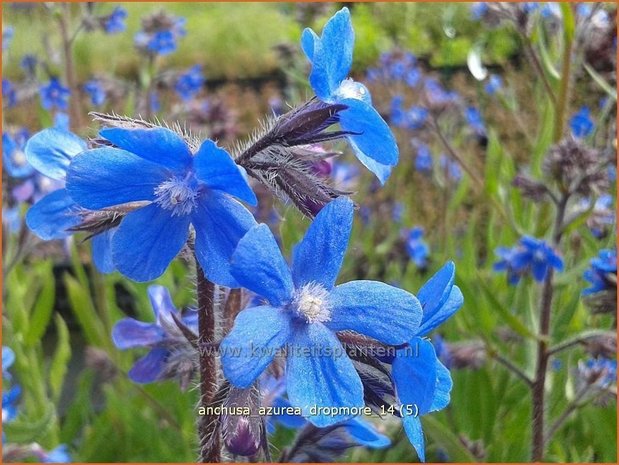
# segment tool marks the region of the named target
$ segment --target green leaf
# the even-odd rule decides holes
[[[468,450],[464,446],[458,437],[446,426],[430,415],[428,415],[423,417],[422,423],[425,434],[445,450],[451,461],[456,462],[466,462],[471,463],[477,461]]]
[[[43,283],[42,288],[38,295],[31,314],[28,330],[25,336],[25,345],[32,346],[39,343],[47,328],[50,322],[55,300],[55,280],[50,268],[48,273],[42,279]]]
[[[555,345],[550,347],[550,351],[555,353],[565,349],[571,346],[575,346],[579,341],[583,341],[600,336],[607,337],[612,337],[616,335],[615,331],[604,330],[600,329],[592,329],[588,330],[585,330],[564,339],[559,343]]]
[[[592,67],[585,63],[584,66],[585,69],[592,78],[608,95],[610,97],[616,101],[617,99],[617,93],[616,89],[605,80],[600,74],[595,71]]]
[[[19,415],[13,422],[3,425],[2,428],[11,443],[27,443],[39,441],[53,426],[55,419],[55,409],[52,403],[47,403],[39,407],[42,409],[39,411],[35,421],[30,421],[24,418],[23,415]]]
[[[563,22],[564,39],[567,41],[572,41],[575,33],[576,23],[571,3],[560,2],[559,4],[562,12]]]
[[[52,398],[54,402],[58,402],[61,393],[69,362],[71,355],[71,350],[69,338],[69,332],[66,323],[58,313],[55,317],[55,321],[58,338],[56,349],[52,358],[49,375],[49,380]]]

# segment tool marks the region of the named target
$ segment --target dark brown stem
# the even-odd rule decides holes
[[[532,402],[533,406],[532,413],[533,428],[532,441],[532,462],[538,462],[543,459],[545,446],[544,437],[545,413],[545,386],[549,357],[550,359],[549,343],[552,303],[554,291],[553,282],[554,270],[550,268],[544,282],[540,306],[539,338],[537,348],[537,358],[535,375],[532,385]],[[560,243],[563,231],[563,226],[569,194],[564,194],[559,201],[553,229],[552,245],[556,247]]]
[[[215,341],[216,335],[215,305],[215,285],[206,278],[202,269],[196,259],[198,310],[198,326],[199,334],[198,338],[200,374],[200,405],[205,406],[210,404],[217,391],[218,372],[217,361],[212,350],[205,349]],[[221,442],[219,436],[219,429],[217,425],[218,419],[217,415],[202,415],[199,420],[198,429],[200,453],[199,463],[221,462]]]

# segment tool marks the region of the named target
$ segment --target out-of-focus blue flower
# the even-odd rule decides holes
[[[121,6],[116,6],[112,13],[104,18],[102,22],[104,31],[108,34],[114,34],[119,33],[125,31],[126,27],[125,20],[127,17],[127,13],[126,9]]]
[[[531,273],[536,282],[540,282],[544,281],[550,268],[553,268],[559,271],[563,271],[563,261],[550,245],[548,245],[545,241],[528,236],[524,236],[520,240],[517,246],[511,249],[500,247],[494,252],[501,258],[494,266],[494,271],[506,271],[508,275],[508,280],[510,284],[516,284],[522,275]]]
[[[412,129],[421,129],[426,123],[429,112],[427,109],[419,106],[412,106],[406,114],[406,124],[407,128]]]
[[[2,33],[2,49],[3,51],[8,49],[12,41],[14,34],[14,28],[11,26],[3,26]]]
[[[12,366],[15,361],[15,353],[10,347],[6,346],[2,346],[2,376],[8,379],[12,378],[8,370]]]
[[[17,415],[17,402],[21,393],[21,389],[18,385],[14,385],[7,391],[2,393],[2,423],[7,423],[13,420]],[[6,346],[2,346],[2,375],[4,379],[9,380],[12,378],[10,373],[8,371],[15,361],[15,355],[12,349]]]
[[[458,99],[458,94],[452,91],[448,91],[435,79],[430,78],[425,80],[424,87],[426,97],[430,106],[440,108],[450,104],[455,103]]]
[[[410,258],[419,268],[423,268],[426,266],[430,251],[428,244],[424,241],[424,231],[422,227],[416,226],[409,230],[406,236],[406,248]]]
[[[198,320],[197,311],[189,308],[181,314],[174,305],[167,289],[159,285],[153,285],[148,287],[148,294],[155,317],[155,323],[146,323],[130,318],[123,319],[116,323],[112,331],[112,339],[117,348],[123,350],[142,347],[146,347],[151,350],[133,365],[128,374],[135,383],[150,383],[160,380],[179,377],[183,383],[190,380],[182,378],[193,372],[194,368],[192,358],[194,354],[191,346],[175,321],[174,316],[191,331],[197,335],[198,329]]]
[[[34,77],[36,73],[36,69],[38,62],[38,60],[36,56],[32,54],[25,54],[20,61],[20,65],[27,75],[31,77]]]
[[[449,179],[456,183],[460,181],[462,177],[462,171],[458,162],[452,159],[445,154],[441,154],[439,163],[441,168],[448,178]]]
[[[476,20],[480,19],[485,15],[488,10],[488,6],[486,2],[476,2],[471,5],[471,17]]]
[[[589,269],[585,270],[584,275],[584,279],[590,283],[590,287],[582,291],[582,295],[590,295],[611,288],[616,288],[617,266],[617,255],[616,250],[604,249],[599,252],[597,257],[591,260]]]
[[[237,242],[255,223],[253,216],[235,197],[255,205],[257,200],[242,172],[228,153],[210,140],[204,141],[194,157],[185,139],[166,128],[159,127],[150,129],[107,128],[100,131],[100,135],[115,146],[86,150],[74,158],[69,167],[67,177],[67,189],[72,199],[84,209],[98,210],[131,202],[148,202],[147,204],[128,213],[122,220],[112,239],[112,258],[117,270],[135,281],[148,281],[159,277],[186,244],[191,224],[195,231],[195,252],[199,263],[208,279],[218,284],[233,287],[238,285],[229,272],[229,261]]]
[[[417,152],[415,160],[415,169],[422,173],[428,173],[432,171],[433,161],[430,149],[426,144],[420,143],[412,142],[414,146],[415,144],[417,148]]]
[[[17,205],[13,207],[6,207],[6,206],[2,208],[2,223],[8,233],[13,234],[19,232],[22,223],[21,220],[21,208]]]
[[[7,79],[3,78],[2,81],[2,93],[3,101],[5,102],[6,106],[10,108],[16,105],[17,101],[17,96],[16,91],[11,81]]]
[[[338,103],[348,107],[339,114],[341,129],[349,133],[347,137],[357,158],[384,183],[387,179],[393,166],[398,163],[398,148],[395,139],[388,126],[377,111],[373,108],[370,93],[364,85],[347,77],[352,64],[354,36],[349,10],[344,7],[330,19],[325,26],[321,38],[309,28],[304,30],[301,43],[304,52],[312,66],[309,81],[318,98],[327,103]]]
[[[570,128],[573,135],[575,137],[581,138],[589,136],[593,132],[595,125],[590,115],[590,108],[584,106],[570,118],[569,123]]]
[[[494,95],[501,90],[503,85],[501,77],[492,73],[484,87],[485,90],[488,95]]]
[[[331,176],[335,186],[339,189],[346,191],[354,191],[357,185],[360,174],[357,166],[349,163],[336,161],[332,164],[331,171]]]
[[[201,65],[195,65],[179,76],[175,85],[175,89],[180,98],[184,101],[189,101],[199,93],[203,86],[205,81],[205,78],[203,74]]]
[[[617,361],[613,359],[609,359],[604,357],[598,357],[596,358],[591,358],[585,361],[579,361],[578,368],[579,381],[582,383],[593,386],[599,389],[605,389],[617,384]]]
[[[248,388],[282,350],[286,353],[286,383],[290,404],[302,409],[310,422],[319,427],[325,427],[353,418],[344,414],[326,415],[322,410],[316,415],[310,415],[309,407],[362,407],[364,403],[362,382],[352,362],[336,335],[336,331],[355,331],[390,345],[404,344],[417,331],[422,310],[416,297],[407,292],[376,281],[354,281],[335,286],[351,232],[354,206],[348,198],[340,197],[325,206],[316,217],[302,240],[293,250],[291,268],[287,264],[269,228],[264,224],[252,228],[239,243],[232,259],[232,273],[241,285],[265,299],[268,304],[243,310],[237,317],[233,328],[220,345],[222,366],[225,376],[234,386]],[[383,310],[387,302],[391,310],[387,313]]]
[[[465,117],[468,124],[475,133],[477,135],[482,136],[486,134],[486,130],[484,122],[481,114],[478,109],[472,106],[468,106],[465,110]]]
[[[392,98],[391,102],[390,111],[390,117],[391,121],[394,125],[402,127],[406,121],[406,116],[403,105],[404,99],[402,95],[397,95]]]
[[[410,87],[416,87],[419,83],[421,79],[421,74],[420,70],[416,67],[414,67],[409,70],[408,71],[405,76],[405,80],[406,84]]]
[[[399,223],[402,221],[403,216],[405,209],[405,205],[401,202],[395,202],[393,207],[392,214],[392,218],[394,222]]]
[[[70,118],[68,113],[59,111],[54,114],[54,123],[53,127],[66,132],[70,132]]]
[[[152,112],[156,112],[160,111],[161,107],[161,106],[158,94],[156,91],[152,91],[149,96],[149,102],[150,108]]]
[[[40,87],[40,95],[41,103],[44,109],[49,110],[57,109],[64,110],[68,110],[68,102],[70,94],[69,88],[63,86],[59,80],[60,79],[54,77],[50,79],[49,83]]]
[[[64,444],[61,444],[54,449],[48,452],[42,450],[39,454],[39,458],[42,463],[71,463],[72,459],[68,450],[68,446]]]
[[[104,104],[106,97],[106,93],[99,79],[91,79],[84,84],[83,88],[85,92],[89,95],[92,105],[97,106]]]
[[[34,168],[29,164],[24,151],[25,145],[29,135],[27,130],[23,128],[14,133],[13,135],[8,132],[3,132],[2,141],[3,168],[10,177],[17,178],[24,178],[29,176],[34,172]]]
[[[174,17],[161,13],[156,25],[152,28],[137,33],[134,37],[134,43],[140,49],[156,55],[166,55],[176,51],[178,40],[186,35],[185,25],[186,21],[184,17]]]
[[[432,343],[425,336],[452,316],[463,305],[463,296],[459,288],[454,285],[455,275],[455,265],[449,261],[419,290],[418,297],[423,309],[422,322],[414,337],[410,340],[407,346],[397,351],[393,363],[392,374],[401,411],[404,428],[409,440],[414,447],[421,461],[425,461],[425,446],[420,416],[443,409],[449,404],[452,382],[449,370],[441,363]]]

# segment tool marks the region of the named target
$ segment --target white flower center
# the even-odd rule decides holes
[[[15,165],[19,167],[26,165],[27,160],[25,154],[22,150],[15,150],[12,155],[12,158]]]
[[[175,177],[161,183],[155,190],[154,193],[156,197],[155,202],[163,208],[172,211],[172,216],[180,216],[187,215],[194,211],[197,205],[197,199],[198,193],[196,188],[190,184],[190,180]]]
[[[370,104],[370,95],[368,89],[364,85],[353,80],[349,78],[342,81],[335,93],[337,97],[344,99],[350,98],[363,101]]]
[[[300,289],[296,291],[292,304],[296,312],[301,316],[305,318],[308,323],[323,322],[328,322],[331,318],[331,307],[328,301],[329,292],[321,285],[313,282],[305,285]]]

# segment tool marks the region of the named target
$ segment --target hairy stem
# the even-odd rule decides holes
[[[204,406],[209,405],[217,391],[218,372],[217,361],[209,346],[216,338],[216,328],[214,299],[215,293],[215,285],[206,278],[202,269],[196,259],[197,277],[198,323],[199,334],[198,339],[198,346],[200,373],[200,404]],[[198,427],[200,454],[199,463],[221,462],[221,443],[217,426],[218,416],[205,415],[200,417]]]

